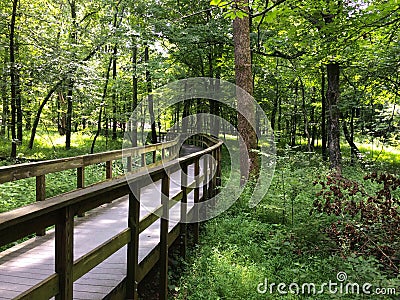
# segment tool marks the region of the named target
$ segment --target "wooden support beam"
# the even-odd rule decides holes
[[[111,179],[112,177],[112,161],[106,161],[106,179]]]
[[[195,221],[193,225],[194,225],[194,243],[198,245],[199,239],[199,224],[198,220],[199,214],[199,205],[198,207],[199,199],[199,187],[200,183],[198,178],[199,174],[199,158],[196,158],[194,165],[194,175],[196,178],[196,187],[194,190],[194,215]]]
[[[129,156],[127,158],[127,172],[131,172],[132,170],[132,158],[133,157]]]
[[[135,194],[131,192],[129,195],[128,227],[131,229],[131,239],[128,245],[127,258],[127,282],[126,295],[125,299],[129,299],[138,300],[138,267],[139,245],[139,227],[140,205],[140,199],[136,197],[140,195],[140,188],[136,183],[132,188],[136,189]]]
[[[181,178],[181,189],[182,193],[181,206],[181,213],[180,220],[181,218],[180,231],[180,256],[184,259],[186,259],[187,247],[187,194],[188,190],[187,187],[188,183],[187,176],[188,172],[188,168],[187,164],[182,165]]]
[[[77,188],[84,188],[85,184],[85,167],[81,167],[77,168]],[[78,217],[83,217],[85,216],[85,212],[81,211],[78,211]]]
[[[168,176],[169,175],[165,173],[162,179],[161,190],[161,199],[163,210],[161,221],[160,232],[160,295],[159,299],[167,300],[168,296],[168,247],[169,249],[168,243],[169,205],[169,191],[170,181]]]
[[[62,209],[60,219],[55,228],[55,270],[59,277],[59,292],[56,296],[56,300],[73,300],[73,231],[74,213],[70,207],[66,207]]]
[[[44,201],[46,198],[46,190],[45,175],[39,175],[41,176],[36,176],[36,201]],[[46,230],[44,227],[43,229],[36,232],[36,235],[39,236],[44,236],[46,232]]]
[[[146,155],[147,154],[143,153],[141,155],[141,167],[145,167],[146,165]]]

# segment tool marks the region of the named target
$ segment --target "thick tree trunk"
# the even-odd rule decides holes
[[[328,83],[327,98],[327,102],[329,113],[329,128],[328,132],[329,136],[328,146],[329,150],[330,164],[331,169],[335,171],[336,173],[341,174],[342,165],[341,164],[340,136],[339,111],[338,105],[340,93],[339,90],[339,85],[340,67],[338,63],[331,63],[327,65]]]
[[[154,107],[152,89],[152,83],[150,71],[149,66],[149,48],[147,44],[145,47],[145,62],[147,66],[146,67],[146,81],[147,85],[148,101],[150,120],[151,128],[151,143],[153,144],[157,143],[157,137],[155,120],[154,111]]]
[[[244,113],[238,115],[238,131],[244,141],[240,147],[241,184],[244,184],[248,178],[257,174],[259,170],[259,163],[256,151],[258,143],[256,133],[254,129],[256,126],[255,113],[255,106],[253,101],[239,90],[237,90],[238,104],[238,109]],[[246,91],[249,95],[253,96],[253,87],[250,44],[250,29],[249,16],[241,18],[235,18],[233,22],[233,27],[235,66],[236,85]],[[248,0],[234,0],[235,4],[243,10],[249,13]]]

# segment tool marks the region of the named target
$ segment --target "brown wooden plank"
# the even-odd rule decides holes
[[[46,192],[45,175],[41,175],[36,177],[36,201],[44,201],[46,198]],[[37,236],[41,236],[45,235],[45,228],[42,229],[37,231],[36,234]]]
[[[85,185],[85,167],[81,167],[77,168],[77,188],[80,189],[78,188],[83,188]]]
[[[55,254],[56,258],[55,265],[56,272],[59,276],[59,292],[56,297],[56,300],[73,300],[73,223],[74,213],[69,207],[63,208],[63,215],[61,219],[56,225],[55,242]]]
[[[182,196],[180,212],[181,214],[180,220],[181,218],[180,231],[180,254],[183,259],[186,259],[187,247],[187,204],[188,186],[187,188],[188,182],[187,177],[188,171],[188,167],[186,164],[182,166],[181,177],[181,184]]]
[[[160,256],[160,248],[158,244],[140,263],[139,265],[137,277],[138,278],[138,282],[142,281],[143,279],[148,273],[155,265],[158,261]]]
[[[196,244],[198,244],[199,240],[199,223],[197,222],[199,215],[199,209],[198,205],[199,201],[199,179],[197,178],[196,181],[196,187],[194,190],[194,205],[195,211],[194,209],[195,214],[194,215],[196,220],[194,224],[193,223],[194,228],[193,237],[195,245]],[[194,177],[198,177],[199,175],[200,168],[199,167],[199,158],[197,158],[195,162],[194,171]]]
[[[74,263],[73,268],[73,281],[75,281],[87,273],[92,269],[101,263],[124,246],[130,242],[131,233],[129,227],[117,235],[102,244],[80,258]]]
[[[112,161],[106,161],[106,179],[111,179],[112,177]]]
[[[138,273],[139,241],[139,228],[140,206],[140,199],[136,198],[134,193],[130,193],[129,198],[128,226],[130,229],[130,243],[128,244],[127,259],[127,266],[126,289],[126,299],[131,299],[138,300]],[[136,195],[140,195],[140,187],[137,185],[133,187],[137,190]]]
[[[58,274],[54,274],[52,275],[23,293],[14,298],[14,300],[24,300],[33,299],[31,300],[40,299],[49,299],[54,296],[59,292],[59,276]]]
[[[168,221],[169,215],[169,199],[170,179],[167,173],[162,179],[161,188],[161,201],[163,208],[162,218],[160,224],[160,295],[159,299],[167,300],[168,296],[168,247],[169,249],[168,240],[168,229],[169,225]]]

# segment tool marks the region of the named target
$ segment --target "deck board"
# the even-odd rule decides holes
[[[55,244],[54,235],[54,229],[48,231],[45,236],[33,238],[25,242],[0,253],[0,300],[7,299],[12,299],[54,273],[55,267]],[[85,217],[74,219],[74,261],[119,233],[127,227],[128,197],[126,196],[116,200],[111,203],[105,204],[87,213]],[[126,276],[127,246],[126,245],[89,272],[74,282],[74,299],[101,299],[114,289]],[[158,220],[139,235],[139,263],[158,245],[160,238],[160,220]],[[160,204],[161,198],[161,185],[159,181],[141,189],[141,202],[140,219],[144,218],[150,211]],[[180,192],[180,172],[178,171],[170,175],[170,198]],[[169,222],[169,232],[173,229],[180,217],[180,205],[175,205],[169,212],[174,221]],[[193,206],[193,191],[188,196],[188,210]],[[192,164],[189,168],[189,176],[193,178],[194,168]],[[189,153],[197,149],[190,149]],[[200,197],[202,192],[200,188]]]

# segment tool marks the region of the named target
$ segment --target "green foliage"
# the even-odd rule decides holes
[[[203,225],[201,233],[200,245],[191,251],[184,275],[171,293],[174,294],[173,299],[316,299],[313,294],[297,295],[291,294],[281,295],[277,292],[263,294],[257,293],[257,287],[267,279],[269,283],[296,283],[300,285],[313,282],[317,287],[330,281],[337,282],[337,272],[346,272],[349,282],[362,284],[368,282],[374,287],[399,287],[400,277],[392,276],[382,269],[382,264],[373,257],[352,256],[342,257],[337,251],[335,245],[321,229],[329,224],[332,218],[318,215],[309,215],[316,193],[319,189],[312,184],[318,173],[323,178],[328,175],[328,168],[318,157],[296,151],[288,147],[279,151],[280,155],[275,176],[267,195],[257,207],[251,209],[247,206],[251,193],[251,189],[245,189],[240,199],[225,213]],[[324,294],[317,295],[317,299],[364,299],[365,295],[348,295],[330,294],[326,289]],[[343,172],[346,176],[362,178],[363,171],[359,168],[345,165]],[[393,299],[389,296],[380,297],[375,295],[375,299]],[[376,184],[367,187],[372,190],[376,189]],[[292,206],[294,211],[293,224],[291,216]]]

